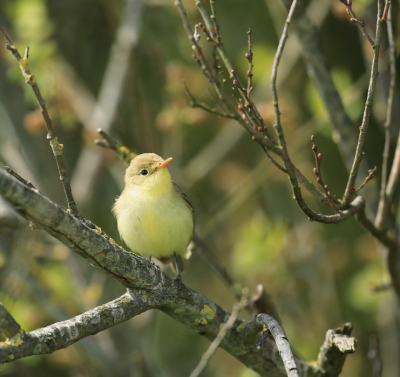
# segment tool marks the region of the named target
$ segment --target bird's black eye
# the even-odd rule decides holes
[[[143,176],[144,176],[148,175],[148,171],[146,169],[142,169],[144,170],[141,170],[140,174]]]

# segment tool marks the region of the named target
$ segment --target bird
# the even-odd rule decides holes
[[[172,160],[172,156],[166,160],[154,153],[143,153],[132,159],[125,173],[125,186],[123,192],[116,200],[112,210],[117,220],[118,229],[122,239],[132,251],[144,256],[153,257],[159,260],[164,264],[170,264],[176,274],[174,279],[180,289],[183,283],[180,273],[183,269],[182,256],[188,255],[187,247],[192,238],[194,229],[194,217],[193,208],[188,199],[179,186],[172,179],[167,167]]]

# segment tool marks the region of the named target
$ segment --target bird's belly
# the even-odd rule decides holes
[[[133,208],[123,210],[118,217],[118,227],[121,236],[131,250],[140,254],[156,257],[165,257],[173,255],[175,253],[182,255],[186,254],[186,248],[189,242],[193,232],[193,220],[190,210],[182,204],[171,206],[167,200],[155,202],[150,200],[140,203],[136,203]]]

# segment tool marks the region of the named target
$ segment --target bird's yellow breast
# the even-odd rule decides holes
[[[137,186],[135,185],[127,186],[115,203],[114,212],[117,218],[119,232],[122,238],[132,251],[145,255],[157,257],[167,257],[176,253],[180,255],[186,254],[186,248],[193,234],[193,218],[191,210],[180,195],[174,190],[169,173],[160,171],[155,174],[159,174],[157,184]]]

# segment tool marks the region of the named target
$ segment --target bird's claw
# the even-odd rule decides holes
[[[176,276],[174,278],[174,282],[176,286],[178,291],[181,291],[183,286],[184,285],[180,274],[176,274]]]

